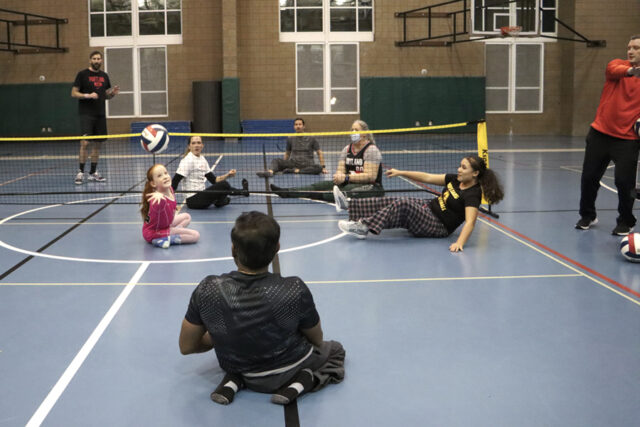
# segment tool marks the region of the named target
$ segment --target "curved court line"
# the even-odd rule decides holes
[[[149,262],[143,262],[127,285],[120,294],[96,327],[75,357],[43,401],[26,425],[28,427],[40,426],[55,404],[86,359],[93,348],[113,319],[130,294],[137,283],[149,266]]]
[[[18,248],[7,243],[0,239],[0,246],[12,251],[21,253],[32,256],[65,261],[101,263],[136,264],[144,263],[155,264],[170,264],[191,263],[221,261],[232,260],[231,256],[212,258],[189,259],[181,260],[116,260],[100,259],[80,258],[55,255],[41,253]],[[286,249],[280,250],[279,253],[286,253],[309,248],[327,243],[345,236],[345,233],[341,233],[326,239],[311,243]],[[36,208],[12,215],[0,221],[0,225],[13,219],[26,214],[54,207],[64,206],[61,204],[55,204]],[[79,202],[73,202],[68,204],[80,203],[88,201],[107,199],[111,199],[114,197],[108,197],[104,198],[92,199]]]
[[[516,231],[497,221],[492,220],[484,215],[481,215],[480,221],[492,228],[521,243],[571,270],[628,300],[635,304],[640,306],[640,301],[636,300],[612,287],[614,286],[624,290],[632,295],[640,298],[640,293],[631,289],[576,261]],[[595,278],[597,277],[613,285],[610,286]],[[554,255],[567,262],[562,261],[552,256]],[[585,271],[590,273],[586,275]]]

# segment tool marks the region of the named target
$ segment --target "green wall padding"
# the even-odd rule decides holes
[[[222,129],[223,133],[241,133],[240,120],[240,99],[239,82],[238,78],[223,78],[222,83]]]
[[[78,100],[71,97],[72,83],[43,83],[39,84],[20,84],[0,85],[0,136],[8,137],[31,136],[52,136],[79,135],[78,106]],[[43,127],[46,131],[42,132]]]
[[[362,119],[367,122],[372,129],[381,129],[415,127],[417,121],[422,126],[427,126],[430,120],[434,126],[485,119],[485,77],[363,77],[361,79],[360,106]]]

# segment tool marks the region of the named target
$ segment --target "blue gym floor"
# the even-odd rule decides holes
[[[178,349],[178,333],[192,290],[205,275],[231,271],[229,232],[237,215],[248,210],[267,211],[267,204],[231,204],[223,208],[189,212],[203,238],[195,245],[156,249],[142,241],[140,218],[135,204],[30,206],[3,204],[0,213],[0,426],[38,425],[53,426],[286,426],[400,426],[638,426],[640,418],[640,265],[624,261],[618,250],[620,238],[610,234],[615,224],[617,200],[612,171],[604,177],[598,199],[599,224],[588,231],[575,231],[584,143],[582,138],[519,137],[514,139],[490,137],[490,165],[500,176],[505,186],[505,200],[493,208],[500,218],[481,216],[463,253],[451,254],[447,249],[458,233],[444,239],[414,239],[402,230],[390,230],[362,241],[339,233],[337,221],[347,216],[324,203],[272,204],[273,214],[282,227],[281,251],[277,259],[282,275],[300,275],[312,289],[326,338],[341,341],[347,352],[345,382],[302,397],[293,408],[270,404],[268,395],[242,390],[230,406],[213,404],[208,396],[223,376],[213,352],[182,357]],[[264,181],[247,172],[252,188],[264,188]]]

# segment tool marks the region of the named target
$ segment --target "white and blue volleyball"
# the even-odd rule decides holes
[[[624,258],[632,262],[640,262],[640,233],[630,233],[621,240],[620,245],[620,251]]]
[[[156,124],[150,124],[142,132],[140,141],[142,148],[148,152],[156,154],[165,150],[169,144],[169,133],[162,125]]]

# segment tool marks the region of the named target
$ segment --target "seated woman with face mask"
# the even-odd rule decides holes
[[[356,120],[352,126],[351,143],[344,148],[340,154],[338,165],[332,181],[321,181],[305,187],[291,188],[283,188],[271,184],[270,189],[280,197],[302,197],[334,203],[333,186],[337,185],[340,190],[352,198],[369,197],[384,197],[384,190],[382,186],[382,169],[381,164],[382,156],[376,145],[372,134],[368,133],[369,127],[363,120]]]

